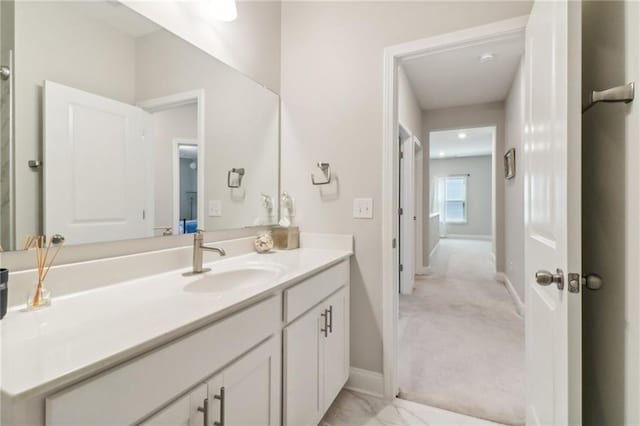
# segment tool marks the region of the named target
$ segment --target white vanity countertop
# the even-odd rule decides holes
[[[305,248],[260,255],[253,253],[205,264],[216,271],[256,265],[274,270],[273,276],[248,286],[228,286],[215,292],[198,292],[198,284],[206,275],[183,277],[184,269],[138,279],[54,299],[51,307],[29,312],[11,310],[2,321],[2,393],[11,398],[23,398],[40,395],[99,372],[214,321],[279,289],[316,273],[351,256],[352,252],[341,250]]]

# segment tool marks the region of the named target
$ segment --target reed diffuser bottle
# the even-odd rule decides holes
[[[27,246],[34,248],[36,258],[37,282],[35,289],[27,298],[27,309],[35,309],[51,305],[51,292],[44,286],[44,282],[64,243],[64,238],[59,235],[54,235],[48,242],[44,236],[40,236],[32,237]]]

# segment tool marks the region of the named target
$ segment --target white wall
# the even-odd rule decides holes
[[[526,14],[532,5],[527,2],[443,2],[284,2],[282,6],[281,93],[283,97],[282,136],[282,189],[296,196],[297,221],[305,231],[349,233],[355,236],[356,254],[351,266],[351,337],[352,366],[382,372],[382,345],[381,328],[383,287],[381,277],[381,202],[383,49],[388,46]],[[337,178],[337,186],[320,189],[311,185],[309,175],[318,161],[329,161]],[[370,197],[374,199],[374,220],[352,220],[353,197]]]
[[[207,1],[153,1],[123,0],[124,4],[224,62],[265,86],[278,93],[280,88],[280,30],[281,14],[280,1],[237,1],[238,17],[234,22],[218,22],[207,17]]]
[[[409,80],[408,79],[403,67],[401,65],[398,72],[398,120],[400,124],[404,126],[407,130],[420,139],[421,139],[422,127],[422,110]]]
[[[524,254],[524,183],[522,163],[518,161],[523,158],[524,104],[524,87],[523,66],[521,62],[505,104],[505,129],[504,152],[515,147],[516,155],[516,174],[514,178],[504,181],[504,261],[505,273],[522,301],[525,297]],[[504,160],[500,156],[499,161]]]
[[[424,140],[428,141],[430,132],[440,130],[494,126],[496,127],[496,161],[504,151],[504,102],[499,102],[425,111],[423,115],[423,130]],[[496,207],[494,211],[496,227],[494,241],[494,250],[496,257],[496,269],[500,271],[504,270],[503,223],[503,200],[504,174],[501,159],[495,170],[494,182],[496,187],[494,192],[495,196]],[[423,204],[425,211],[429,211],[429,193],[430,183],[426,181],[426,174],[423,190]],[[423,240],[426,244],[429,240],[430,229],[426,226],[423,232]],[[428,265],[428,253],[424,253],[424,263]],[[427,162],[429,154],[427,149],[424,154]]]
[[[186,139],[197,139],[197,104],[190,104],[157,112],[151,115],[152,129],[152,134],[154,178],[154,227],[161,227],[168,226],[175,227],[173,213],[173,172],[174,156],[178,154],[174,152],[173,140],[177,138]],[[163,231],[156,231],[155,235],[161,235]],[[176,229],[172,230],[177,233]]]
[[[437,178],[455,175],[468,175],[467,180],[467,223],[447,223],[447,235],[458,236],[470,236],[491,238],[492,228],[492,156],[484,156],[443,159],[431,159],[429,170],[431,187],[437,182]]]
[[[597,292],[583,291],[583,421],[589,425],[640,424],[640,358],[639,343],[640,337],[639,240],[640,195],[639,191],[640,173],[640,106],[638,96],[632,104],[598,104],[583,115],[582,209],[583,272],[597,272],[604,278],[603,288]],[[602,89],[640,80],[640,5],[636,2],[583,2],[583,64],[582,71],[584,99],[588,90]]]
[[[132,38],[100,22],[88,19],[70,3],[28,2],[15,2],[15,72],[14,76],[15,92],[15,136],[16,232],[16,244],[21,247],[26,235],[41,234],[42,190],[42,173],[28,168],[27,161],[42,159],[42,86],[44,80],[49,80],[124,102],[132,103],[135,98],[134,78],[135,56],[135,44]]]

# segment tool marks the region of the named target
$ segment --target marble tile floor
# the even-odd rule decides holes
[[[451,426],[455,425],[466,426],[494,426],[499,424],[463,415],[405,400],[397,399],[391,402],[386,402],[382,399],[348,390],[343,390],[336,399],[318,426],[417,426],[421,425],[438,426]]]

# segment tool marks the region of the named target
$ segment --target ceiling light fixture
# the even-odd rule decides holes
[[[459,132],[461,133],[457,133],[459,134],[457,135],[459,139],[465,139],[467,138],[467,134],[464,132]]]
[[[217,20],[225,22],[229,22],[234,21],[237,17],[237,9],[235,0],[210,0],[210,6],[212,17]]]
[[[483,54],[479,57],[479,62],[481,63],[485,63],[491,61],[495,58],[495,55],[492,53],[488,52]]]

